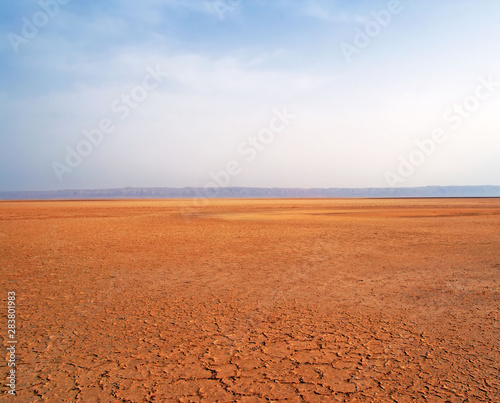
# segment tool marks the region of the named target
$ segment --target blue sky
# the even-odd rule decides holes
[[[0,15],[0,190],[48,190],[52,189],[169,186],[206,186],[216,177],[229,186],[298,187],[367,187],[453,185],[500,185],[500,54],[498,50],[500,3],[493,0],[396,1],[250,0],[125,0],[121,1],[73,0],[5,0]],[[265,144],[259,134],[267,130],[277,112],[293,115]],[[113,127],[92,145],[83,132],[98,129],[104,119]],[[123,98],[133,94],[141,99],[125,115]],[[154,70],[162,72],[159,79],[144,90],[144,81]],[[437,129],[443,132],[440,143],[428,144]],[[357,46],[354,38],[361,32],[366,37],[363,47]],[[236,162],[239,169],[226,173],[229,162]],[[244,152],[254,147],[255,158],[249,160]],[[379,15],[389,15],[390,20],[382,25]],[[356,50],[346,59],[345,47]],[[416,143],[428,145],[427,155]],[[468,108],[460,115],[456,106]],[[26,23],[37,32],[26,31]]]

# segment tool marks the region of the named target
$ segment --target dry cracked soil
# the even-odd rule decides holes
[[[6,342],[7,291],[16,291],[17,350],[16,354],[17,398],[6,395],[7,361],[2,366],[1,402],[310,402],[500,402],[500,199],[303,200],[155,200],[0,202],[0,256],[3,338]]]

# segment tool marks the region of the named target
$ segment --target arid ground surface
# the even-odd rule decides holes
[[[108,201],[0,202],[0,259],[4,341],[6,337],[7,291],[17,292],[17,401],[157,402],[335,402],[409,402],[414,401],[447,402],[500,401],[500,199],[430,199],[426,200],[217,200],[199,208],[191,201]],[[2,381],[0,401],[14,400],[5,394],[6,381]],[[2,379],[7,377],[7,364],[3,364]]]

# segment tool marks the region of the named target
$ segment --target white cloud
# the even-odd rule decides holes
[[[294,13],[303,17],[315,19],[336,24],[341,23],[341,24],[364,23],[369,20],[369,17],[356,13],[348,13],[343,11],[343,7],[340,6],[337,1],[327,1],[329,2],[314,0],[303,0],[301,1],[286,1],[278,3],[284,10],[293,10]]]

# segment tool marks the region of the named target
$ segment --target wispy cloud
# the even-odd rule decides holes
[[[329,3],[330,7],[335,9],[332,11],[328,10],[325,6],[314,0],[307,0],[298,8],[303,14],[304,16],[334,23],[363,23],[367,21],[368,17],[358,14],[348,14],[344,12],[339,10],[341,8],[335,5],[335,3]]]

